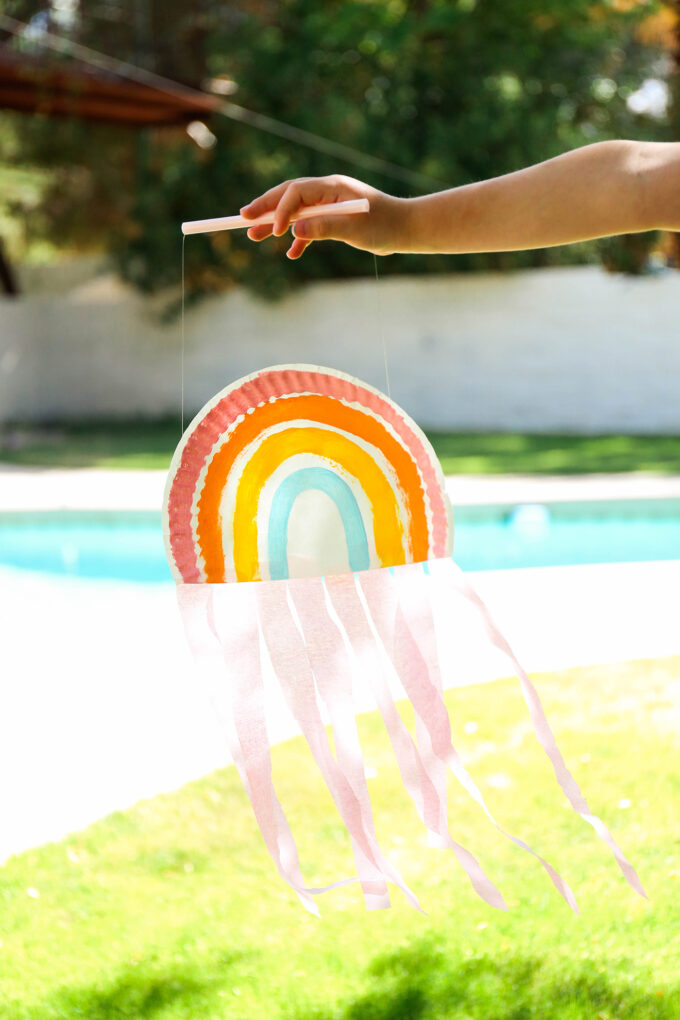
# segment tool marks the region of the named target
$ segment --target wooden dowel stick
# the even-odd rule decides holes
[[[239,215],[184,222],[181,226],[184,235],[244,228],[266,224],[272,224],[274,220],[274,212],[269,212],[259,217],[247,219]],[[338,215],[364,213],[369,212],[370,204],[368,199],[362,198],[334,203],[303,207],[292,217],[292,221],[307,219],[323,215]]]

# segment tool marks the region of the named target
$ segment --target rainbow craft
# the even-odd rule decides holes
[[[477,893],[494,907],[506,908],[502,896],[473,855],[452,837],[447,816],[447,775],[450,771],[502,832],[456,750],[443,694],[445,685],[433,607],[457,624],[470,611],[482,625],[485,643],[502,652],[518,678],[539,740],[572,807],[611,848],[627,881],[644,896],[638,877],[601,820],[592,813],[558,750],[536,691],[483,604],[452,559],[453,518],[437,458],[422,431],[393,401],[368,385],[331,369],[300,365],[272,367],[253,374],[223,389],[196,415],[178,445],[168,475],[163,512],[165,542],[186,634],[224,728],[230,749],[268,849],[282,878],[295,890],[305,907],[318,915],[314,896],[346,882],[359,882],[368,910],[389,907],[388,882],[397,885],[416,909],[420,903],[377,843],[362,753],[354,720],[357,692],[369,692],[384,721],[405,786],[434,846],[451,849]],[[322,888],[309,886],[303,877],[294,839],[273,787],[268,726],[268,698],[264,653],[286,705],[305,737],[349,834],[358,875]],[[577,910],[573,892],[553,867],[518,837],[505,833],[513,842],[536,858],[567,903]],[[415,739],[394,704],[400,692],[411,700],[415,717]],[[326,721],[333,727],[333,745],[328,740]]]
[[[175,578],[186,583],[284,579],[392,566],[451,554],[452,519],[440,466],[426,437],[409,417],[380,392],[338,372],[306,366],[282,366],[253,374],[218,393],[191,423],[178,447],[171,466],[165,530],[169,559]]]

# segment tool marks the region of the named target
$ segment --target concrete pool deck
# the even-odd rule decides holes
[[[0,767],[6,779],[0,797],[0,862],[10,855],[84,827],[109,812],[178,787],[230,761],[207,695],[196,683],[171,584],[148,585],[54,577],[0,567],[0,677]],[[680,655],[679,597],[680,561],[476,572],[467,574],[527,670],[534,673],[584,665]],[[0,467],[0,511],[67,509],[159,509],[166,472],[71,471]],[[453,477],[446,480],[454,504],[553,502],[558,500],[680,498],[680,477],[637,475],[545,478]],[[448,686],[488,681],[511,672],[496,656],[474,653]],[[289,720],[282,718],[273,739],[282,740],[292,734]]]
[[[143,471],[88,469],[35,468],[0,464],[0,511],[71,509],[154,510],[160,509],[167,473],[161,470]],[[454,506],[499,503],[513,503],[660,498],[680,498],[680,475],[633,474],[632,473],[572,476],[470,475],[451,475],[446,478],[448,492]]]

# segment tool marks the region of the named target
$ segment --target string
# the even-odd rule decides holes
[[[186,344],[185,333],[185,247],[186,237],[183,233],[181,251],[181,347],[180,366],[181,388],[181,435],[184,435],[184,424],[185,416],[184,412],[185,392],[185,348]],[[391,392],[387,346],[385,334],[380,282],[377,256],[374,250],[373,257],[376,286],[377,320],[383,356],[387,397],[391,399]]]
[[[380,283],[379,277],[377,256],[374,252],[373,256],[375,273],[378,315],[378,323],[381,340],[384,364],[387,396],[391,399],[390,379],[389,374],[387,347],[384,328],[384,321],[382,307]]]
[[[377,255],[375,251],[375,247],[373,231],[371,231],[372,237],[373,259],[376,284],[376,296],[378,327],[381,340],[385,373],[386,389],[387,396],[391,399],[390,379],[389,374],[387,348],[384,327],[384,319],[382,307],[380,282]]]
[[[181,238],[181,352],[180,363],[181,393],[181,436],[185,436],[185,243],[187,239],[187,235],[182,233]]]

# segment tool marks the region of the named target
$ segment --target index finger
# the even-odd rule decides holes
[[[248,219],[260,216],[275,209],[290,183],[289,181],[285,181],[270,189],[244,206],[239,210],[241,215]]]
[[[288,183],[277,205],[272,232],[276,236],[282,235],[288,228],[296,213],[304,206],[311,206],[326,202],[336,202],[338,198],[338,189],[333,178],[303,178]]]

